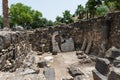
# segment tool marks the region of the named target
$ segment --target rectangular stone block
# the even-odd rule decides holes
[[[94,70],[92,71],[93,75],[93,79],[96,80],[107,80],[107,77],[103,75],[96,70]]]
[[[55,73],[54,68],[45,68],[44,70],[44,74],[46,78],[46,80],[55,80]]]
[[[95,67],[97,71],[98,71],[103,75],[107,75],[109,71],[109,67],[110,61],[107,59],[102,58],[98,58],[96,59],[96,63]]]

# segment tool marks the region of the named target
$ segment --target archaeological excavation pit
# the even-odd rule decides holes
[[[62,26],[51,27],[42,29],[37,29],[29,31],[24,30],[22,31],[0,31],[0,80],[120,80],[120,12],[116,12],[114,13],[110,13],[106,16],[87,20],[82,20],[73,24]]]

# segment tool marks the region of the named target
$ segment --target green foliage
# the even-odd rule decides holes
[[[53,26],[55,24],[50,20],[47,21],[47,26]]]
[[[70,11],[66,10],[63,12],[63,23],[67,23],[65,24],[72,23],[73,22],[72,15],[71,16]]]
[[[89,15],[90,13],[90,18],[95,16],[96,12],[96,7],[102,4],[101,0],[88,0],[87,4],[86,2],[86,7],[88,11]]]
[[[57,16],[56,19],[57,22],[64,22],[62,21],[63,19],[63,18],[59,16]]]
[[[54,26],[64,25],[66,24],[61,22],[55,21],[54,24]]]
[[[3,28],[3,18],[4,17],[0,16],[0,28]]]
[[[58,16],[57,15],[56,20],[54,24],[55,25],[60,25],[72,23],[74,22],[72,15],[71,15],[69,10],[65,10],[63,13],[63,17]]]
[[[110,12],[111,10],[111,12],[116,10],[120,10],[120,0],[102,0],[109,9]]]
[[[85,12],[85,11],[84,7],[80,4],[80,6],[79,4],[75,12],[75,15],[78,16],[79,19],[83,19]]]
[[[103,4],[99,6],[96,8],[96,12],[97,16],[104,16],[109,10],[107,6],[103,3]]]
[[[41,12],[32,10],[31,7],[24,5],[22,3],[18,3],[16,4],[12,4],[10,8],[10,14],[11,24],[12,22],[15,26],[16,24],[19,25],[25,26],[29,24],[34,24],[36,21],[37,20],[41,17],[42,17],[42,13]]]

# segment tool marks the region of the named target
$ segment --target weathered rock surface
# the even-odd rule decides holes
[[[93,72],[93,79],[96,80],[107,80],[107,77],[103,75],[96,70],[91,71]]]
[[[45,68],[44,73],[45,76],[47,80],[55,80],[55,73],[54,68]]]
[[[76,67],[69,67],[68,70],[69,68],[69,73],[74,77],[80,75],[84,75],[84,73],[80,71],[80,69]]]
[[[110,70],[109,69],[110,61],[107,59],[102,58],[98,58],[96,59],[96,63],[95,67],[97,70],[98,71],[103,75],[107,75]]]
[[[67,38],[63,44],[61,44],[61,49],[63,52],[74,51],[75,50],[74,47],[74,42],[72,38],[69,38],[68,40]]]
[[[110,48],[107,52],[106,50],[106,57],[113,58],[114,59],[120,56],[120,49],[118,49],[114,47]]]
[[[108,75],[108,80],[120,80],[120,68],[116,68],[114,66],[112,72],[111,70],[109,77]]]

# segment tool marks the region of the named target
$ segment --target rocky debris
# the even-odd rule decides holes
[[[19,73],[22,75],[33,74],[38,74],[39,72],[39,70],[29,69],[31,68],[25,68],[23,72]]]
[[[22,65],[23,61],[24,60],[26,56],[29,51],[29,45],[27,41],[27,33],[23,32],[18,32],[20,31],[16,32],[8,31],[9,32],[3,31],[1,31],[0,34],[0,43],[1,41],[0,45],[1,43],[0,48],[1,53],[0,56],[1,54],[0,59],[0,66],[1,64],[0,69],[2,71],[8,71],[12,72],[14,71]]]
[[[79,59],[79,63],[81,64],[85,64],[90,63],[92,62],[91,58],[82,51],[76,51],[77,58]]]
[[[74,76],[80,75],[84,75],[83,71],[82,73],[81,70],[77,67],[69,67],[68,69],[70,74],[72,75],[70,76],[76,77]]]
[[[106,53],[105,57],[111,58],[114,59],[120,56],[120,49],[115,48],[117,47],[114,47],[110,48],[110,49],[106,51]]]
[[[42,60],[37,63],[39,65],[36,65],[40,68],[43,68],[47,66],[47,64],[45,60]]]
[[[84,52],[79,50],[80,51],[76,51],[76,55],[83,55]]]
[[[69,74],[74,78],[67,79],[70,80],[91,80],[90,77],[91,76],[87,74],[89,73],[83,72],[84,70],[77,65],[76,66],[74,65],[70,65],[72,66],[68,67]],[[65,80],[67,80],[66,78]],[[86,71],[87,71],[87,70],[86,69]]]
[[[93,70],[93,74],[94,80],[104,80],[104,78],[104,77],[108,79],[105,79],[106,80],[120,80],[120,53],[119,49],[118,49],[114,47],[113,47],[111,48],[107,51],[104,53],[106,53],[106,57],[104,58],[97,58],[96,61],[96,65],[95,66],[96,70]]]
[[[110,70],[109,69],[110,65],[110,61],[107,59],[102,58],[98,58],[96,59],[96,63],[95,67],[97,70],[98,71],[103,75],[107,75]]]
[[[55,73],[54,68],[44,68],[44,72],[43,72],[47,80],[55,80]]]
[[[52,55],[57,55],[59,53],[55,52],[52,52]]]
[[[44,53],[37,51],[37,55],[42,55]]]
[[[120,80],[120,68],[118,68],[112,67],[112,69],[109,76],[108,75],[108,80]]]
[[[0,72],[0,80],[9,80],[7,79],[12,80],[46,80],[45,76],[44,75],[39,73],[40,74],[34,74],[32,73],[33,74],[28,73],[30,74],[20,74],[23,72],[15,72],[11,73],[7,72],[6,73],[2,72]]]
[[[113,65],[116,67],[120,67],[120,56],[118,57],[113,61]]]
[[[62,78],[62,80],[75,80],[72,78]]]
[[[87,80],[85,76],[83,75],[79,75],[75,77],[74,80]]]
[[[96,80],[107,80],[107,77],[103,75],[96,70],[94,70],[92,71],[93,75],[93,79]]]
[[[21,26],[17,26],[13,28],[13,31],[23,31],[25,29]]]

